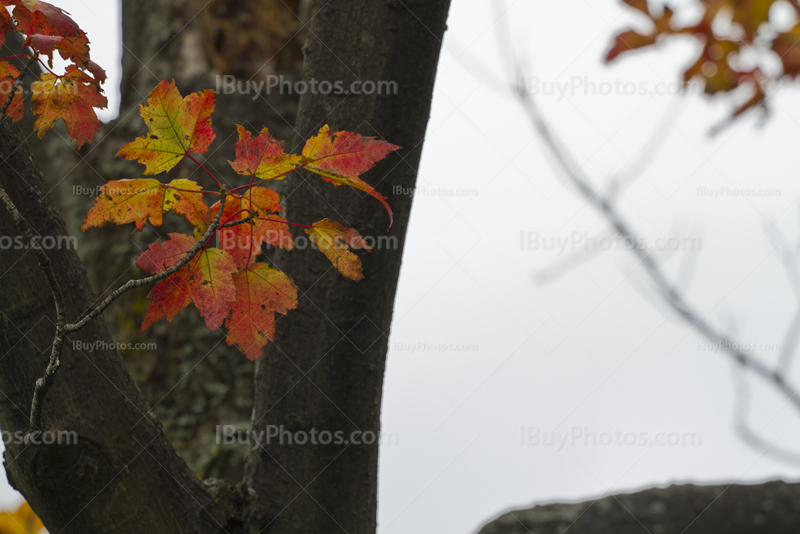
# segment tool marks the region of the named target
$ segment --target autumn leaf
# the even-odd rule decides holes
[[[163,184],[156,179],[135,179],[127,180],[111,181],[101,187],[101,193],[94,201],[93,205],[82,225],[82,232],[92,227],[103,227],[107,221],[117,224],[123,224],[135,222],[137,230],[143,230],[148,221],[155,226],[161,225],[163,209]]]
[[[78,65],[83,65],[90,61],[89,56],[89,48],[86,40],[78,37],[46,36],[48,35],[35,34],[28,37],[22,46],[29,46],[41,54],[46,55],[49,59],[48,63],[51,68],[53,67],[53,57],[54,51],[58,51],[63,59],[72,61]]]
[[[44,35],[68,37],[76,37],[86,40],[85,34],[71,18],[67,12],[48,3],[38,0],[11,0],[3,3],[7,5],[14,5],[13,17],[18,23],[17,30],[27,35],[40,34]]]
[[[34,122],[34,128],[40,138],[55,125],[59,118],[63,119],[71,139],[76,141],[79,149],[85,142],[90,142],[99,130],[99,121],[93,108],[106,108],[107,98],[98,92],[97,83],[98,82],[73,65],[69,65],[65,75],[59,77],[49,73],[41,73],[40,81],[32,83],[32,92],[33,114],[37,116]]]
[[[11,17],[7,9],[0,9],[0,47],[4,44],[7,36],[15,31],[15,29],[11,20]],[[0,6],[1,8],[6,6]]]
[[[193,181],[186,179],[177,179],[168,183],[169,187],[165,187],[163,209],[164,212],[174,209],[175,213],[183,216],[195,227],[196,231],[202,234],[211,222],[210,209],[203,199],[203,195],[199,193],[202,189],[200,185]],[[197,191],[198,193],[191,193],[183,190]]]
[[[97,197],[82,226],[83,231],[93,227],[102,227],[108,222],[119,224],[136,223],[136,229],[142,231],[148,222],[155,226],[161,226],[163,218],[162,213],[174,209],[177,214],[182,215],[197,228],[204,230],[210,221],[209,209],[202,198],[202,194],[176,190],[171,188],[179,188],[200,191],[201,187],[193,181],[182,179],[173,180],[166,186],[154,178],[111,181],[101,187],[101,194]]]
[[[783,66],[784,74],[791,78],[796,78],[800,73],[800,24],[797,24],[787,32],[778,34],[772,44],[772,49],[779,57]]]
[[[223,213],[223,220],[227,219],[235,213],[242,210],[249,210],[254,211],[263,216],[273,213],[284,211],[284,209],[280,204],[280,196],[275,190],[264,187],[252,187],[241,194],[233,195],[229,195],[226,199],[225,209]],[[213,214],[216,214],[219,204],[218,202],[212,208]]]
[[[756,36],[761,25],[769,20],[769,16],[772,5],[778,0],[738,0],[736,7],[733,11],[732,21],[741,26],[744,31],[744,35],[747,42],[752,42]]]
[[[156,174],[170,170],[189,153],[205,153],[215,137],[211,124],[211,118],[215,105],[215,92],[211,90],[200,91],[182,98],[173,79],[172,83],[163,80],[150,94],[147,105],[140,105],[140,113],[148,127],[150,133],[137,139],[126,145],[116,155],[131,160],[136,160],[146,166],[145,175]]]
[[[277,140],[271,137],[267,128],[263,128],[258,136],[254,138],[248,130],[240,125],[236,127],[240,138],[236,145],[236,160],[229,163],[237,174],[252,176],[260,180],[283,179],[287,173],[299,166],[302,162],[302,157],[295,155],[289,155],[284,152],[285,142]]]
[[[0,512],[0,533],[5,534],[37,534],[43,531],[44,527],[41,521],[35,514],[28,503],[24,502],[16,512]]]
[[[364,192],[380,201],[390,214],[390,226],[393,219],[393,213],[385,198],[371,186],[358,177],[371,169],[390,152],[400,149],[400,147],[371,137],[364,137],[357,133],[344,131],[332,133],[327,125],[320,130],[317,136],[310,138],[306,143],[302,154],[308,163],[305,168],[322,176],[326,180],[338,186],[348,185]]]
[[[264,218],[260,218],[254,221],[253,235],[262,242],[278,248],[283,248],[291,251],[294,247],[294,237],[289,228],[288,221],[284,218],[274,214]]]
[[[95,82],[98,85],[106,81],[107,77],[105,70],[96,63],[90,60],[81,67],[91,72]]]
[[[223,324],[230,311],[230,303],[234,301],[236,293],[232,276],[237,270],[232,258],[224,250],[207,248],[200,252],[185,266],[162,281],[149,292],[148,298],[151,302],[147,309],[141,331],[145,330],[156,321],[163,319],[170,321],[191,302],[195,304],[209,329],[215,331]],[[174,266],[186,254],[179,251],[191,244],[190,250],[197,242],[195,238],[186,235],[170,234],[170,242],[159,247],[152,247],[141,255],[137,263],[144,268],[159,269],[169,265]]]
[[[358,281],[363,279],[361,260],[349,249],[360,249],[371,251],[371,249],[354,229],[343,227],[340,223],[327,219],[314,224],[311,229],[305,230],[311,240],[323,253],[340,273],[351,280]]]
[[[695,78],[703,79],[704,85],[704,94],[715,94],[719,92],[728,92],[738,87],[741,75],[732,69],[728,61],[728,56],[739,52],[739,45],[731,41],[723,40],[709,39],[706,43],[700,56],[684,73],[684,82],[686,83]]]
[[[149,272],[155,274],[175,266],[197,243],[196,239],[188,235],[176,233],[169,233],[169,240],[148,244],[148,250],[143,252],[136,261],[136,265]]]
[[[655,44],[661,35],[672,33],[671,22],[674,13],[669,9],[665,7],[662,16],[658,17],[652,16],[648,9],[646,0],[622,0],[631,7],[645,14],[653,26],[653,30],[646,35],[634,30],[629,30],[619,33],[615,38],[612,47],[606,55],[605,62],[611,62],[622,54],[631,51],[650,46]]]
[[[223,223],[249,218],[253,213],[257,218],[245,223],[219,230],[219,247],[232,255],[238,267],[242,269],[255,262],[256,258],[261,253],[261,245],[265,243],[290,250],[294,247],[293,237],[284,218],[274,214],[282,210],[278,193],[271,189],[260,187],[253,187],[242,195],[229,195],[226,200],[225,208],[221,219]],[[212,206],[211,218],[216,215],[219,203]]]
[[[647,15],[649,15],[649,11],[647,3],[647,0],[623,0],[628,6],[638,10]]]
[[[3,60],[0,64],[0,106],[4,105],[9,95],[15,80],[21,74],[15,66]],[[23,100],[24,92],[19,86],[6,113],[6,115],[11,117],[14,122],[21,120],[24,115]]]
[[[614,44],[607,54],[605,60],[608,62],[612,61],[625,52],[642,48],[656,43],[657,34],[644,35],[634,30],[628,30],[619,34],[615,37]]]
[[[275,331],[275,313],[286,314],[297,307],[297,289],[288,276],[277,270],[271,269],[267,263],[257,263],[233,276],[236,289],[236,299],[225,325],[228,331],[226,340],[229,346],[236,344],[250,360],[255,360],[262,356],[262,348],[270,341],[274,341]]]
[[[618,34],[605,60],[610,62],[627,51],[652,45],[666,38],[692,36],[702,45],[702,54],[682,73],[685,87],[692,80],[702,81],[704,93],[708,95],[731,93],[742,88],[741,95],[730,117],[734,118],[753,108],[766,108],[768,89],[783,77],[794,78],[800,73],[800,48],[796,45],[800,32],[797,27],[781,34],[770,19],[770,11],[777,0],[706,0],[696,3],[700,12],[689,16],[674,17],[674,11],[659,1],[650,3],[646,0],[622,0],[622,3],[648,17],[653,26],[652,32],[645,34],[630,30]],[[747,51],[749,55],[766,56],[770,46],[780,59],[784,67],[782,75],[769,73],[772,68],[765,69],[763,62],[742,61],[740,52]],[[717,22],[730,29],[724,32],[716,31]],[[679,20],[692,20],[688,25],[680,25]],[[790,3],[798,15],[800,10],[794,3]]]
[[[172,322],[179,312],[186,308],[191,301],[188,291],[188,282],[192,273],[185,267],[163,280],[148,293],[149,303],[140,331],[144,332],[150,325],[162,319]]]

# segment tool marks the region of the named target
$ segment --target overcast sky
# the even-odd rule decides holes
[[[589,247],[609,248],[602,221],[565,182],[504,84],[504,58],[497,44],[497,11],[488,0],[453,0],[402,269],[391,337],[384,402],[379,491],[379,533],[466,534],[503,510],[539,502],[575,499],[679,481],[746,481],[798,477],[800,470],[743,444],[732,431],[736,386],[732,366],[653,298],[645,276],[628,253],[613,246],[565,273],[562,262]],[[622,170],[633,180],[619,206],[664,261],[669,274],[694,273],[684,286],[692,302],[707,319],[752,349],[763,361],[774,362],[797,304],[767,228],[777,229],[796,250],[800,231],[795,143],[800,129],[800,91],[791,85],[781,88],[772,101],[773,115],[763,124],[753,117],[740,121],[712,140],[706,133],[729,113],[730,103],[675,95],[681,69],[696,58],[698,46],[688,41],[629,56],[608,67],[601,62],[615,30],[638,21],[613,0],[505,0],[511,41],[530,66],[529,85],[539,91],[539,105],[583,169],[600,185]],[[119,54],[118,8],[112,1],[58,0],[90,35],[95,60],[109,70],[110,118],[118,102]],[[800,452],[800,421],[783,399],[755,382],[751,424],[768,442]],[[644,167],[634,163],[655,134],[662,139]],[[536,274],[551,267],[560,277],[543,286]],[[0,504],[19,499],[6,484]]]

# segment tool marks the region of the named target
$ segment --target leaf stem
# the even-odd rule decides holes
[[[275,222],[282,223],[307,229],[313,229],[313,226],[310,226],[283,220],[272,219],[268,218],[256,217],[259,221],[260,220]]]
[[[29,58],[32,56],[28,54],[18,54],[16,55],[11,55],[0,59],[0,61],[4,61],[9,59],[20,58]]]
[[[166,188],[178,191],[189,193],[202,194],[206,194],[219,196],[221,193],[218,191],[196,190],[192,190],[173,186],[166,184],[161,184]]]
[[[39,62],[48,72],[54,76],[59,79],[63,78],[63,75],[58,75],[49,68],[41,59],[36,56],[39,61]]]
[[[207,170],[205,166],[192,156],[188,151],[184,154],[188,158],[201,168],[207,175],[211,177],[218,186],[222,189],[224,189],[224,185],[211,173]]]
[[[263,184],[286,176],[291,173],[295,172],[302,169],[308,165],[312,161],[308,161],[301,164],[290,170],[275,176],[268,179],[263,180],[257,184],[253,184],[252,178],[250,184],[237,187],[230,190],[230,192],[235,192],[243,189],[250,188],[254,186],[258,186]]]

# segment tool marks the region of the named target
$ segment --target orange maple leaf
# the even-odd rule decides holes
[[[7,0],[2,4],[15,6],[13,16],[18,23],[17,30],[27,35],[40,34],[44,35],[68,37],[77,37],[86,41],[86,35],[71,18],[68,13],[60,8],[39,0]]]
[[[225,222],[246,219],[253,213],[257,218],[245,223],[219,230],[219,247],[232,255],[238,267],[242,269],[253,263],[261,251],[261,245],[265,243],[290,250],[294,247],[293,237],[284,218],[274,214],[282,210],[278,193],[271,189],[260,187],[254,187],[240,196],[228,195],[221,220]],[[211,207],[213,217],[218,209],[218,203]]]
[[[14,26],[11,20],[11,17],[7,9],[2,9],[0,12],[0,47],[5,43],[6,36],[14,32],[15,30]]]
[[[231,256],[223,250],[206,248],[198,253],[188,264],[162,281],[149,292],[148,298],[151,302],[147,309],[141,329],[142,332],[155,322],[162,319],[170,321],[191,302],[195,304],[209,329],[215,331],[223,324],[230,311],[230,304],[237,297],[232,275],[238,271]],[[171,234],[168,242],[151,245],[149,250],[141,254],[136,263],[141,267],[156,272],[177,264],[198,241],[193,237],[179,234]]]
[[[189,153],[205,153],[215,137],[211,124],[211,118],[215,105],[215,92],[211,90],[200,91],[182,98],[173,79],[172,83],[163,80],[150,94],[147,105],[140,105],[140,113],[147,125],[150,133],[135,140],[122,148],[116,155],[132,160],[136,160],[146,166],[145,175],[156,174],[170,170]]]
[[[37,34],[28,36],[23,45],[32,47],[41,54],[48,56],[48,63],[51,68],[53,67],[53,55],[55,50],[58,50],[63,59],[72,61],[79,65],[89,62],[89,50],[88,43],[85,39],[78,37],[72,37],[52,36]]]
[[[236,160],[228,163],[239,174],[253,176],[261,180],[284,179],[285,175],[297,167],[302,163],[302,157],[295,155],[291,155],[284,152],[285,142],[277,140],[270,136],[268,129],[264,127],[255,139],[243,126],[237,125],[239,139],[236,145]]]
[[[229,346],[236,344],[250,360],[255,360],[262,356],[262,347],[275,338],[275,313],[286,314],[297,307],[297,289],[289,277],[280,271],[271,268],[265,263],[257,263],[233,276],[236,289],[236,301],[231,307],[231,313],[225,323],[228,333],[226,339]]]
[[[136,262],[139,267],[154,274],[168,269],[178,264],[181,259],[196,245],[197,240],[190,236],[184,234],[174,233],[169,233],[169,240],[152,243],[148,245],[148,250],[141,253]]]
[[[4,105],[9,95],[15,80],[19,77],[20,73],[16,67],[5,61],[0,62],[0,106]],[[8,109],[5,114],[11,117],[14,122],[21,120],[24,115],[23,101],[24,93],[21,87],[18,87],[16,92]]]
[[[5,534],[39,534],[45,529],[41,521],[35,514],[28,503],[24,502],[15,512],[0,512],[0,533]]]
[[[174,209],[175,213],[183,216],[200,231],[204,231],[210,221],[210,212],[200,193],[201,187],[195,182],[184,179],[176,179],[166,185],[154,179],[135,179],[127,180],[111,181],[101,187],[101,193],[95,200],[82,226],[83,231],[93,227],[103,227],[108,221],[117,224],[136,223],[137,230],[143,230],[147,222],[155,226],[161,226],[164,212]],[[174,188],[198,191],[198,193],[180,191]]]
[[[370,170],[390,152],[400,149],[401,147],[370,137],[364,137],[357,133],[344,131],[332,133],[327,125],[319,131],[318,135],[309,139],[305,144],[302,155],[306,158],[306,169],[322,176],[324,180],[331,182],[338,186],[348,185],[364,192],[380,201],[390,214],[390,227],[393,220],[393,213],[385,197],[381,195],[371,186],[359,178],[360,175]]]
[[[37,116],[34,122],[34,127],[40,139],[53,127],[59,118],[63,119],[71,139],[76,141],[79,148],[86,142],[91,141],[99,129],[99,121],[93,108],[106,108],[107,98],[98,92],[97,81],[73,65],[69,65],[64,75],[59,77],[49,73],[41,73],[40,81],[32,83],[32,93],[33,113]]]
[[[371,249],[357,232],[353,229],[344,227],[339,223],[326,218],[322,221],[313,224],[311,229],[305,230],[311,240],[323,253],[340,273],[351,280],[358,281],[363,279],[361,260],[350,249],[360,249],[371,251]]]

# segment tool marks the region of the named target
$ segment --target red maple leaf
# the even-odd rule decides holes
[[[288,276],[277,270],[271,269],[266,263],[257,263],[235,275],[236,301],[232,306],[230,315],[224,324],[228,330],[226,341],[231,346],[235,343],[250,360],[255,360],[262,356],[262,347],[275,338],[275,313],[286,314],[297,307],[297,289]]]

